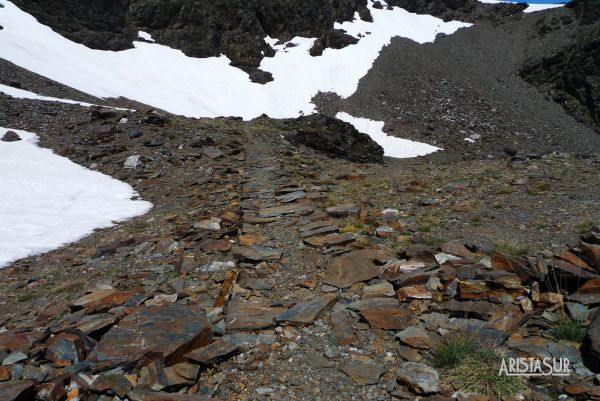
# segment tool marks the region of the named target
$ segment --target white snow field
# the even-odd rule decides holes
[[[120,221],[146,213],[153,204],[140,200],[131,200],[138,195],[131,186],[100,173],[87,169],[36,145],[37,138],[35,134],[13,129],[23,140],[15,142],[0,142],[0,268],[18,259],[48,251],[77,240],[91,233],[94,229],[109,227],[116,221]],[[0,138],[8,129],[0,127]]]
[[[391,38],[398,36],[408,38],[420,43],[432,42],[438,33],[452,34],[461,27],[472,25],[456,21],[446,22],[432,16],[413,14],[397,7],[392,10],[370,8],[374,23],[363,22],[356,14],[354,21],[334,25],[360,39],[359,43],[338,50],[326,49],[321,57],[313,57],[308,53],[315,39],[297,37],[291,41],[296,47],[287,47],[270,38],[264,39],[277,50],[275,57],[262,60],[261,69],[272,73],[274,80],[264,85],[253,83],[245,72],[229,65],[230,61],[226,56],[199,59],[185,56],[181,51],[154,43],[134,42],[134,49],[117,52],[94,50],[68,40],[40,23],[35,18],[19,9],[9,1],[0,0],[6,6],[0,9],[0,23],[4,28],[0,33],[0,57],[28,70],[97,97],[106,98],[123,96],[173,113],[191,117],[239,116],[249,120],[264,113],[274,118],[290,118],[316,111],[310,99],[319,92],[332,91],[345,98],[356,92],[359,80],[368,72],[383,46],[389,44]],[[410,152],[389,148],[388,154],[404,154],[410,157]],[[150,35],[140,32],[139,36],[149,39]],[[389,146],[403,144],[389,141]]]
[[[384,148],[384,155],[389,157],[400,158],[404,158],[424,155],[441,150],[443,150],[434,146],[405,139],[389,136],[383,132],[384,122],[371,120],[366,118],[360,118],[354,117],[344,112],[339,112],[336,116],[338,119],[352,124],[358,131],[368,135],[377,143]]]
[[[0,93],[10,96],[14,98],[56,102],[70,104],[75,104],[87,107],[97,106],[97,105],[89,103],[72,100],[68,99],[64,99],[40,95],[33,92],[11,87],[6,85],[0,84]],[[129,109],[109,107],[110,106],[101,106],[103,107],[118,110],[129,110]]]

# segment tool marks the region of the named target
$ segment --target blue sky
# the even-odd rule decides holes
[[[527,1],[523,0],[510,0],[508,1],[517,2],[524,2],[534,4],[555,4],[566,3],[569,1],[565,0],[531,0]]]

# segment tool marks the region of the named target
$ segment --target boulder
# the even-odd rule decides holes
[[[350,124],[337,119],[320,114],[313,114],[309,116],[302,116],[298,118],[286,120],[287,127],[292,131],[287,137],[291,142],[309,147],[322,152],[330,156],[342,158],[355,162],[363,163],[372,162],[379,163],[383,162],[384,153],[383,148],[374,141],[366,134],[360,132]]]
[[[414,362],[406,362],[401,365],[397,377],[398,382],[406,386],[415,393],[424,395],[434,393],[439,390],[440,377],[438,372],[433,368],[422,363]]]
[[[88,358],[91,362],[110,362],[115,364],[138,361],[144,353],[153,353],[162,354],[167,366],[182,360],[184,354],[192,350],[209,344],[212,338],[212,331],[204,312],[199,309],[179,304],[167,304],[162,306],[152,306],[146,307],[135,313],[126,317],[108,331],[101,339]]]
[[[0,141],[7,142],[16,142],[21,140],[20,136],[19,136],[16,132],[8,130],[0,139]]]

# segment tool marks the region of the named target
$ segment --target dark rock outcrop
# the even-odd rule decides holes
[[[103,0],[99,1],[85,0],[15,0],[18,6],[69,39],[93,48],[107,50],[120,50],[131,48],[139,30],[146,31],[152,35],[156,42],[176,48],[193,57],[206,57],[224,54],[231,59],[233,65],[244,67],[254,73],[263,56],[272,56],[275,51],[263,40],[267,35],[285,41],[297,36],[316,37],[327,36],[336,22],[351,20],[357,10],[364,19],[370,17],[365,0],[311,0],[299,2],[276,0],[218,0],[214,1],[198,0],[175,0],[165,1],[143,0]],[[260,81],[269,81],[268,77],[258,74],[255,78]]]
[[[287,138],[297,144],[301,144],[325,153],[330,156],[344,158],[351,161],[361,163],[372,162],[381,163],[383,160],[384,151],[382,147],[372,140],[368,135],[361,133],[350,124],[334,118],[319,114],[309,115],[293,119],[286,120],[287,127],[293,131]]]
[[[550,15],[539,23],[537,27],[538,36],[544,36],[556,31],[560,32],[563,38],[568,38],[567,42],[560,47],[541,58],[531,61],[522,69],[521,74],[524,79],[536,86],[550,98],[563,106],[566,111],[578,120],[591,126],[600,132],[600,0],[575,0],[568,4],[558,18]]]

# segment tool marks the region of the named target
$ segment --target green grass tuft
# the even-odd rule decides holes
[[[512,242],[504,241],[500,241],[495,243],[494,250],[498,253],[506,255],[517,256],[526,256],[529,252],[529,247],[524,244],[517,244]]]
[[[475,351],[478,347],[477,343],[473,337],[467,333],[461,333],[460,335],[456,335],[441,343],[434,349],[433,358],[433,363],[436,367],[445,368],[451,367],[456,365],[466,358],[470,354]]]
[[[582,321],[571,319],[565,319],[561,320],[553,330],[554,338],[557,340],[566,340],[576,342],[582,342],[585,336],[586,328]]]
[[[508,376],[499,374],[503,356],[496,351],[488,348],[483,347],[475,350],[467,355],[453,366],[444,370],[446,378],[456,386],[464,391],[493,396],[500,398],[508,396],[514,396],[523,390],[526,384],[526,378],[517,376]]]

